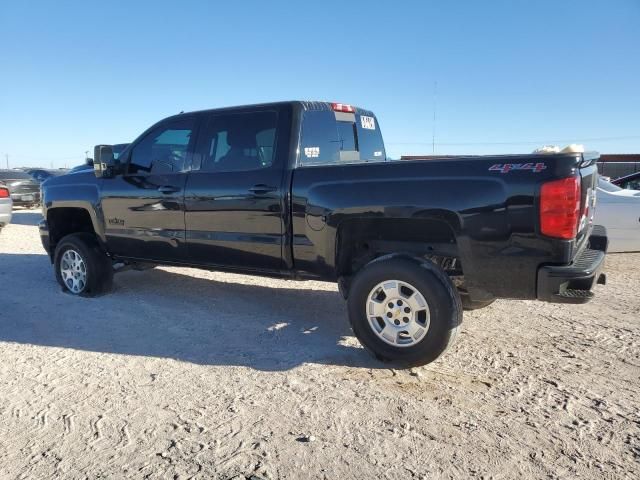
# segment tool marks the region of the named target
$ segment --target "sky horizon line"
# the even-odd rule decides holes
[[[528,153],[547,144],[583,143],[586,149],[613,154],[640,153],[640,35],[640,2],[636,0],[494,1],[489,3],[464,0],[445,2],[411,0],[392,6],[356,0],[346,3],[335,0],[303,6],[291,1],[224,4],[195,0],[179,4],[165,0],[118,1],[96,4],[72,0],[57,2],[35,0],[28,2],[3,2],[0,6],[0,39],[4,70],[0,78],[0,166],[5,167],[7,153],[10,166],[76,166],[96,144],[129,143],[153,123],[177,112],[295,98],[324,98],[363,107],[375,111],[390,157],[433,154],[445,155]],[[103,28],[95,29],[97,18]]]

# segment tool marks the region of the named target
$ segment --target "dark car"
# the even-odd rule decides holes
[[[372,111],[336,103],[295,101],[184,113],[162,120],[142,134],[116,160],[111,145],[94,148],[95,169],[48,180],[43,186],[43,216],[39,231],[62,289],[74,295],[101,295],[111,288],[115,265],[142,268],[150,264],[179,265],[268,276],[337,282],[347,302],[352,330],[363,345],[381,359],[416,365],[432,362],[451,344],[462,321],[462,308],[482,308],[497,298],[530,299],[562,303],[584,303],[593,297],[592,287],[605,281],[602,272],[607,244],[606,230],[593,224],[598,154],[578,153],[464,157],[428,160],[388,161],[378,121]]]
[[[624,189],[631,190],[640,190],[640,172],[635,172],[635,173],[621,177],[611,181],[611,183],[620,187]]]
[[[87,159],[84,164],[76,166],[70,169],[67,173],[72,174],[79,172],[88,171],[92,171],[94,167],[93,166],[93,159]]]
[[[14,206],[32,207],[40,203],[40,183],[26,172],[19,170],[0,170],[0,185],[7,187],[10,193]]]
[[[30,169],[25,171],[30,175],[39,183],[41,183],[49,178],[55,176],[65,175],[69,171],[66,169]]]

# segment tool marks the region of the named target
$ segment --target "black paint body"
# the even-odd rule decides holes
[[[57,208],[84,209],[99,239],[114,259],[185,265],[255,274],[334,281],[354,274],[359,264],[353,259],[358,255],[366,259],[390,253],[403,253],[423,257],[430,254],[457,258],[463,269],[465,286],[473,298],[538,298],[537,274],[544,265],[568,265],[586,246],[591,227],[589,223],[574,240],[559,240],[540,235],[538,198],[542,182],[577,175],[582,177],[583,195],[596,184],[596,157],[578,153],[444,158],[440,160],[386,161],[305,166],[300,164],[300,142],[303,113],[309,110],[330,110],[332,105],[319,102],[286,102],[184,114],[194,117],[198,128],[212,115],[228,112],[247,113],[272,110],[278,113],[278,133],[273,166],[258,171],[207,173],[187,168],[185,172],[156,175],[117,175],[113,178],[96,178],[90,170],[50,179],[42,187],[45,219]],[[505,172],[489,169],[496,164],[544,164],[544,170],[515,169]],[[41,226],[45,248],[52,250],[56,241],[50,220]],[[196,138],[188,156],[189,165],[199,164]],[[121,156],[124,161],[137,139]]]

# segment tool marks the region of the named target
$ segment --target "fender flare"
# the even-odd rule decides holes
[[[106,243],[103,214],[95,208],[95,205],[88,201],[82,200],[56,200],[46,206],[45,218],[48,222],[50,212],[58,209],[67,208],[82,210],[88,213],[93,229],[98,239],[102,244]]]

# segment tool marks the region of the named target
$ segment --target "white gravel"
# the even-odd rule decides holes
[[[465,314],[465,325],[453,348],[435,364],[418,369],[395,372],[370,359],[352,336],[346,318],[346,308],[334,285],[316,282],[291,282],[178,268],[117,274],[114,293],[95,299],[76,298],[61,292],[38,238],[36,211],[17,211],[13,223],[0,233],[0,478],[244,478],[287,479],[458,478],[639,478],[640,470],[640,253],[608,256],[608,286],[598,288],[598,299],[584,306],[563,306],[531,302],[500,302],[480,311]]]

